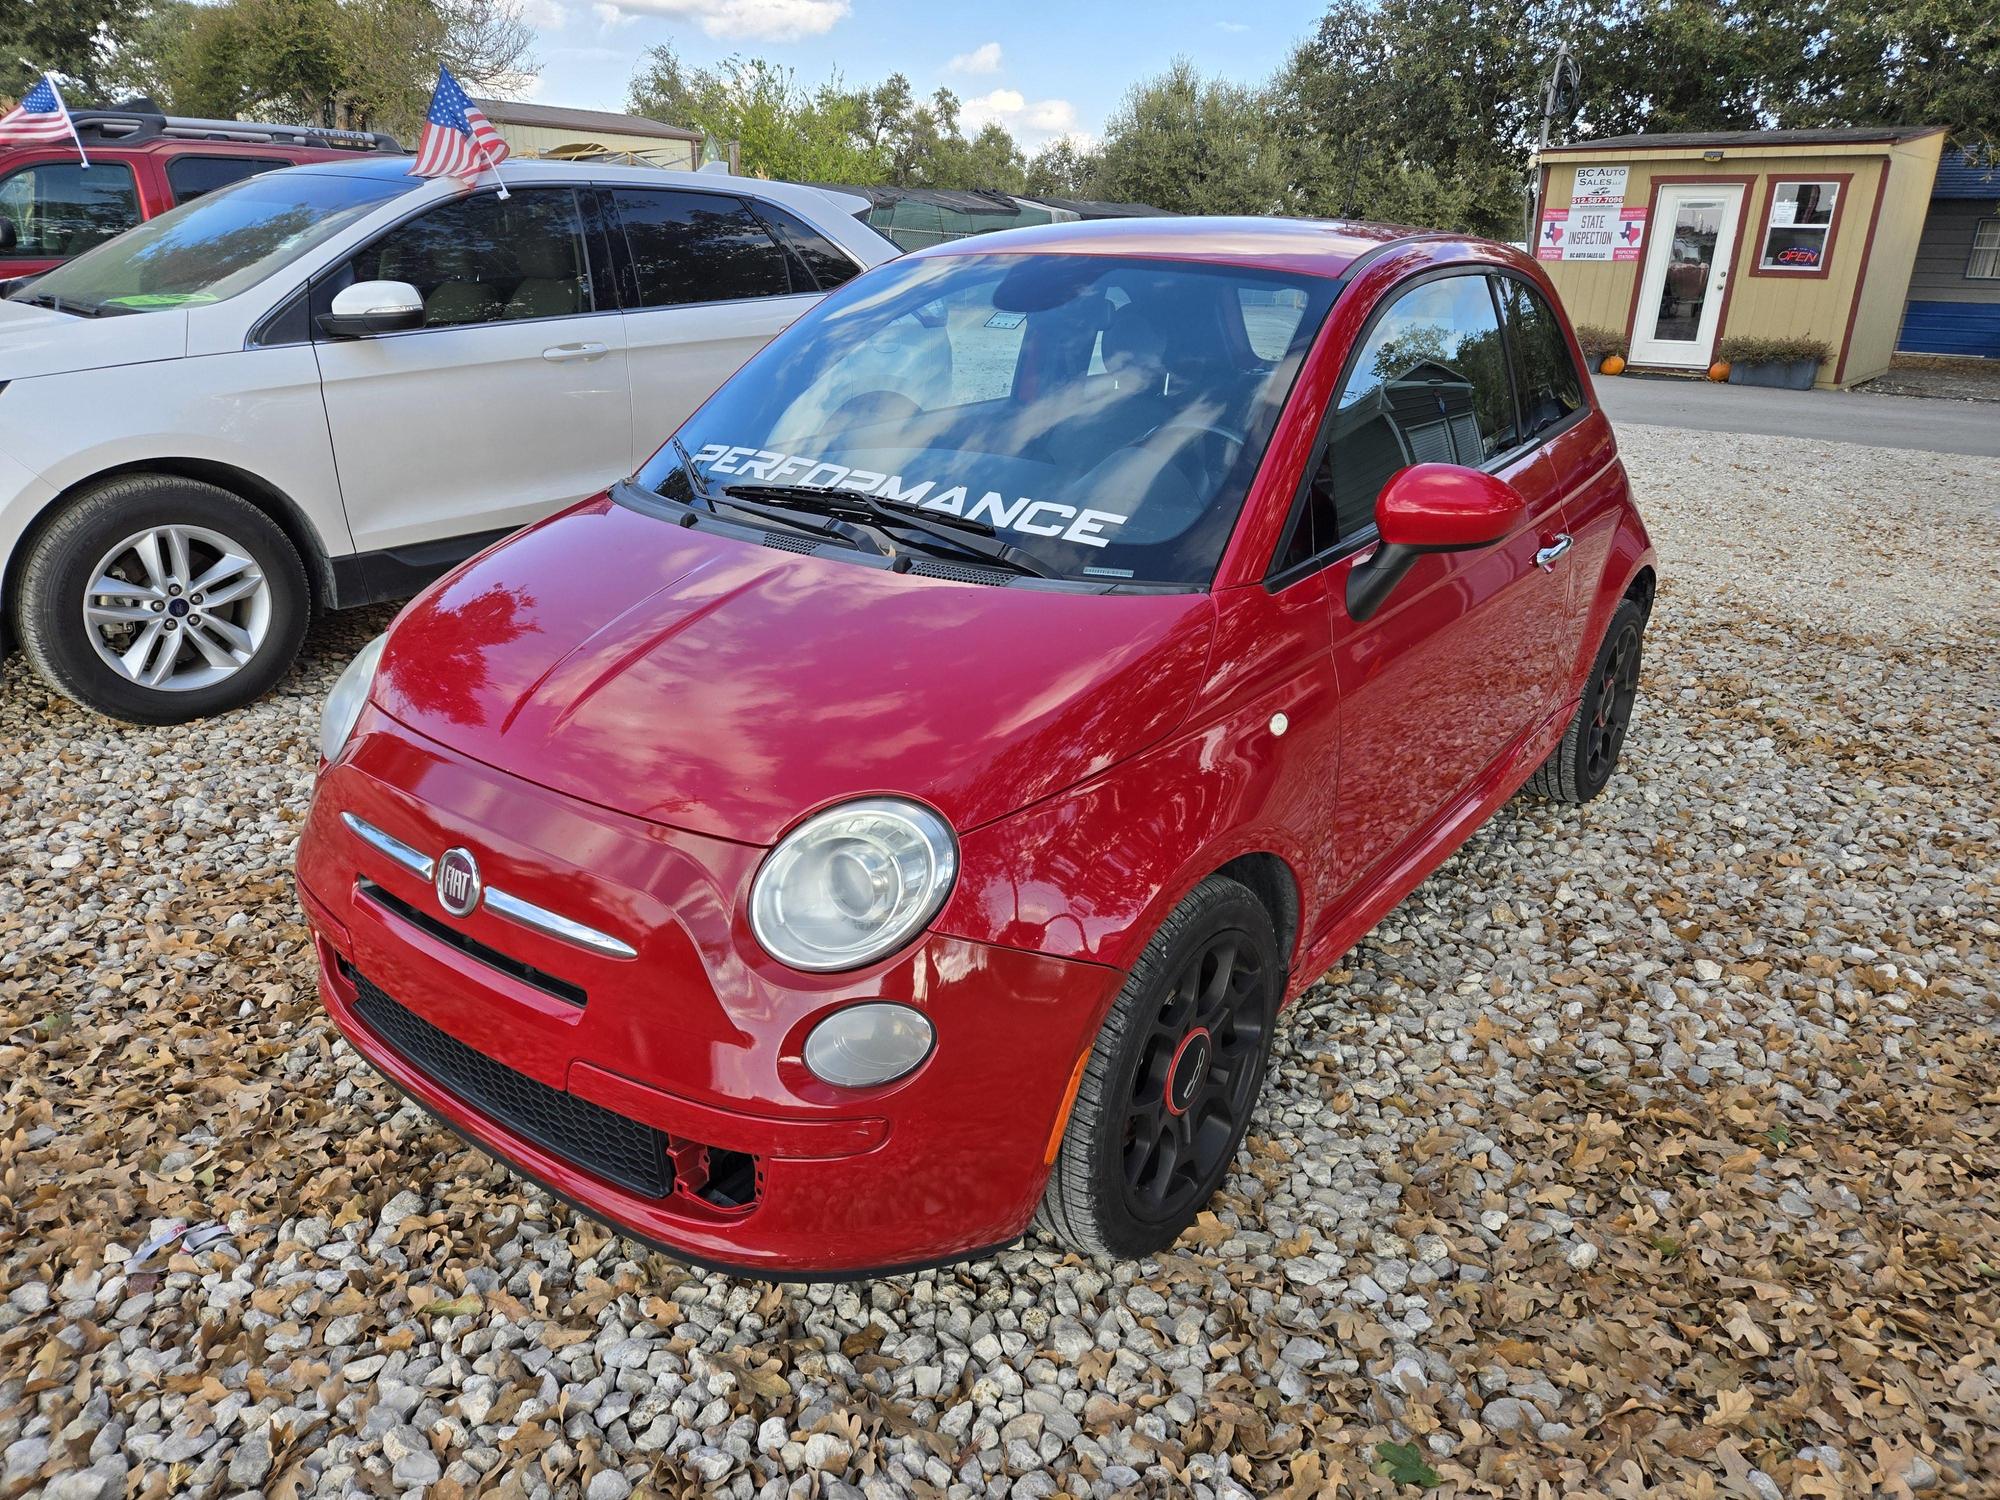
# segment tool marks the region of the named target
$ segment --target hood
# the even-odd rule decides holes
[[[523,779],[648,820],[744,843],[771,844],[805,813],[850,796],[893,793],[929,801],[962,833],[1075,783],[1155,742],[1184,718],[1207,659],[1214,610],[1207,595],[1086,595],[957,583],[792,553],[676,525],[600,498],[535,527],[470,563],[409,606],[392,629],[371,696],[381,708],[416,731]]]
[[[90,318],[0,298],[0,382],[179,358],[186,353],[188,317],[185,311],[171,310]]]

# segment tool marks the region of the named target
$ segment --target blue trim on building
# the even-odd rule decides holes
[[[2000,358],[2000,303],[1990,304],[1953,302],[1911,301],[1907,305],[1896,349],[1901,352]]]
[[[2000,201],[2000,157],[1981,165],[1974,165],[1969,155],[1962,151],[1947,151],[1941,159],[1932,193],[1932,198],[1989,199]]]

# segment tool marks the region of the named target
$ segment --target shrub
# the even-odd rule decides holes
[[[1784,337],[1731,336],[1720,341],[1716,358],[1733,365],[1786,364],[1801,361],[1810,361],[1817,365],[1832,357],[1830,347],[1825,341],[1804,336]]]
[[[1623,358],[1627,353],[1627,340],[1623,334],[1601,326],[1582,326],[1575,329],[1577,340],[1582,352],[1588,360],[1594,364],[1609,356],[1616,355]]]

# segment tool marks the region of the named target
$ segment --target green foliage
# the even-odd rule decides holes
[[[1375,1470],[1398,1485],[1429,1489],[1440,1484],[1440,1475],[1425,1462],[1422,1451],[1416,1445],[1384,1441],[1377,1444]]]
[[[218,3],[160,0],[145,10],[131,8],[123,43],[103,71],[103,88],[110,94],[144,93],[174,112],[214,117],[257,116],[354,128],[390,129],[410,138],[420,127],[440,64],[448,65],[468,90],[505,89],[532,73],[531,33],[508,0],[222,0]]]
[[[17,101],[43,72],[54,72],[83,98],[93,98],[102,86],[110,54],[130,30],[135,14],[129,0],[0,0],[0,97]]]
[[[1721,340],[1717,350],[1717,358],[1733,365],[1783,364],[1804,361],[1823,363],[1831,357],[1831,348],[1825,341],[1805,336],[1767,337],[1732,335]]]
[[[1212,214],[1269,214],[1287,208],[1289,169],[1283,142],[1274,127],[1264,92],[1218,79],[1203,79],[1189,59],[1179,58],[1164,74],[1135,86],[1107,125],[1105,142],[1090,170],[1091,197],[1143,203],[1180,212]]]

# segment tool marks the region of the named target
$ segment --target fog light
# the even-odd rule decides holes
[[[916,1010],[897,1004],[879,1002],[854,1005],[834,1013],[814,1027],[805,1044],[804,1059],[811,1072],[823,1081],[843,1087],[866,1087],[887,1083],[912,1071],[928,1057],[934,1042],[934,1031],[929,1021]]]

